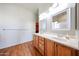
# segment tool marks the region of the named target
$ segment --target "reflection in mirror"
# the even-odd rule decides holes
[[[52,17],[52,29],[60,30],[64,30],[69,29],[70,25],[70,23],[68,22],[70,19],[69,14],[70,10],[69,12],[68,9],[67,9],[63,10],[63,11],[56,14]]]
[[[39,25],[40,31],[40,33],[45,33],[46,31],[46,29],[47,25],[46,27],[47,22],[46,19],[41,20],[39,21],[40,27]]]

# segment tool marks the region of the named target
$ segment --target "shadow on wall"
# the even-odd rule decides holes
[[[0,49],[3,48],[11,46],[18,44],[19,44],[32,40],[32,33],[34,33],[34,28],[35,30],[34,23],[35,17],[34,13],[28,10],[24,7],[18,5],[12,4],[0,4]],[[24,29],[25,30],[20,30],[20,29]],[[6,30],[3,30],[4,29]]]
[[[4,48],[18,44],[24,43],[25,42],[33,40],[32,39],[32,33],[27,33],[29,32],[22,30],[24,31],[16,30],[6,30],[3,32],[4,31],[0,31],[0,49]]]

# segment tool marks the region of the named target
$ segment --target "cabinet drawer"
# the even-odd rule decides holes
[[[39,48],[44,51],[44,45],[40,44],[39,43]]]
[[[38,36],[34,35],[33,38],[33,46],[38,49]]]
[[[44,45],[45,41],[44,43],[44,38],[43,38],[39,36],[39,45],[38,43],[39,50],[42,55],[44,55],[44,48],[45,46]]]
[[[44,41],[39,40],[39,44],[40,44],[44,45]]]
[[[39,40],[44,41],[44,38],[43,38],[39,36]]]
[[[40,53],[44,56],[44,45],[39,44],[39,49]]]
[[[35,36],[36,41],[38,38],[38,36]]]

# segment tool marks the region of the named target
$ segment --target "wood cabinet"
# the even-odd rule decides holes
[[[55,43],[53,41],[46,39],[45,40],[45,55],[48,56],[54,56],[55,54],[55,49],[54,46],[55,48]]]
[[[77,52],[75,50],[69,47],[63,46],[65,45],[57,44],[56,42],[56,47],[55,47],[57,52],[56,55],[57,56],[75,56],[75,52]]]
[[[41,37],[39,37],[39,41],[38,46],[39,50],[42,55],[45,55],[45,39]]]
[[[79,56],[79,50],[74,49],[69,47],[56,42],[52,40],[50,40],[46,38],[40,36],[34,35],[33,40],[33,44],[36,49],[42,54],[40,55],[47,56]]]
[[[76,56],[79,56],[79,50],[76,51]]]
[[[38,36],[34,35],[33,38],[33,43],[34,47],[38,49]]]
[[[43,55],[45,55],[45,39],[42,37],[35,35],[33,37],[33,46]]]

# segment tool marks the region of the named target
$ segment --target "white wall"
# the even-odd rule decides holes
[[[26,42],[32,40],[32,32],[33,34],[35,30],[33,29],[35,29],[35,25],[34,21],[35,23],[35,18],[34,13],[21,6],[14,4],[0,4],[0,48],[3,48],[18,44]],[[7,30],[2,30],[2,29],[6,29]]]

